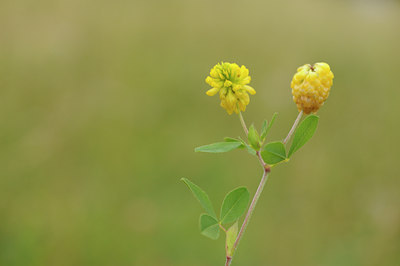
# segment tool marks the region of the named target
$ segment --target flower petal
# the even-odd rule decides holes
[[[251,86],[245,85],[243,87],[246,91],[252,95],[256,94],[256,91]]]
[[[213,88],[211,89],[210,89],[205,93],[209,96],[213,96],[218,93],[219,89],[220,88]]]

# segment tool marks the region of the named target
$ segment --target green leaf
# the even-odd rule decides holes
[[[251,125],[248,132],[248,139],[250,144],[255,150],[259,150],[260,148],[260,138],[258,133],[254,126],[255,125]]]
[[[238,233],[238,223],[237,221],[227,230],[226,235],[226,255],[231,257],[233,256],[234,248],[235,247],[233,247],[237,237]]]
[[[230,192],[226,195],[222,204],[220,218],[221,223],[228,223],[236,221],[241,216],[242,216],[246,209],[249,201],[249,193],[246,187],[239,187]]]
[[[241,148],[240,149],[245,147],[245,146],[242,141],[243,140],[229,137],[225,137],[224,140],[226,142],[238,142],[242,144],[237,148]]]
[[[243,145],[239,142],[217,142],[219,143],[215,143],[207,145],[202,146],[195,148],[195,152],[199,152],[216,153],[222,153],[231,151],[238,148]]]
[[[268,134],[275,121],[276,117],[279,114],[275,112],[272,117],[271,120],[271,121],[266,128],[262,130],[261,139],[264,140]],[[265,120],[264,124],[266,122]],[[263,126],[264,128],[264,125]]]
[[[284,144],[281,142],[273,142],[266,144],[266,145],[261,153],[261,155],[263,159],[266,163],[271,165],[276,164],[284,160],[286,160],[286,153]]]
[[[239,137],[239,138],[244,146],[244,148],[245,146],[249,154],[250,153],[252,155],[257,156],[256,151],[249,145],[243,140]]]
[[[213,217],[216,218],[216,214],[213,207],[208,195],[206,195],[208,194],[199,187],[198,186],[187,179],[186,178],[182,178],[181,181],[183,181],[189,188],[195,197],[200,203],[207,213]]]
[[[314,134],[316,130],[318,123],[319,117],[315,115],[309,115],[308,117],[304,119],[297,129],[294,135],[293,141],[290,148],[288,155],[290,158],[292,154],[302,147],[305,143],[309,141]]]
[[[266,120],[264,120],[261,131],[261,139],[262,141],[265,137],[267,133],[268,123],[268,121]]]
[[[241,140],[229,137],[225,137],[224,140],[226,142],[241,142]]]
[[[201,214],[199,224],[200,222],[200,228],[201,234],[210,238],[214,240],[218,239],[219,237],[220,230],[218,222],[215,218],[207,214]]]

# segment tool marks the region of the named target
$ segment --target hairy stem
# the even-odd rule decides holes
[[[300,121],[303,114],[303,111],[300,111],[293,125],[286,138],[284,139],[283,144],[286,144],[289,140],[293,134],[297,126]]]

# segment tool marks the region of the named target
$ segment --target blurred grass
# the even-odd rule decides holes
[[[220,204],[226,192],[240,185],[247,185],[253,194],[260,178],[258,162],[243,152],[234,152],[223,156],[194,154],[193,147],[241,134],[240,124],[235,116],[228,116],[219,105],[217,97],[206,97],[204,79],[213,65],[222,60],[246,65],[250,70],[253,86],[257,91],[244,117],[259,126],[277,110],[279,117],[271,133],[273,139],[281,139],[289,129],[297,111],[291,99],[289,84],[296,68],[303,64],[326,60],[336,74],[331,95],[319,113],[321,120],[316,136],[289,164],[274,171],[234,261],[234,265],[398,265],[400,258],[400,181],[396,166],[398,161],[400,40],[400,5],[398,1],[208,1],[65,1],[5,1],[0,4],[0,265],[222,265],[224,259],[223,238],[213,242],[199,235],[197,223],[201,209],[179,179],[185,176],[206,189],[215,203]]]

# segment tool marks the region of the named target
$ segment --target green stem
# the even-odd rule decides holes
[[[286,144],[289,140],[294,132],[297,126],[300,121],[303,114],[303,111],[300,111],[293,125],[286,138],[284,139],[283,144]]]
[[[239,112],[239,115],[240,121],[244,131],[245,131],[246,137],[248,136],[248,130],[246,124],[244,120],[241,112]]]

